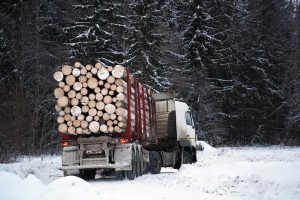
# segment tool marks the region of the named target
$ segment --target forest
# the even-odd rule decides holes
[[[300,145],[300,67],[299,41],[300,13],[298,0],[139,0],[2,0],[0,4],[0,162],[8,162],[20,155],[32,155],[57,152],[59,148],[59,141],[54,107],[55,103],[53,92],[56,83],[53,79],[53,74],[62,64],[72,64],[77,61],[83,64],[101,62],[107,65],[120,64],[129,68],[133,73],[158,92],[162,91],[175,90],[177,99],[186,102],[191,106],[197,134],[199,139],[204,140],[215,146],[234,145],[232,146],[273,144]]]

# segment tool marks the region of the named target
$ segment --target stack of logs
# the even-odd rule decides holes
[[[124,131],[127,126],[127,94],[126,71],[124,67],[120,65],[106,67],[100,63],[96,63],[94,66],[90,65],[83,66],[81,63],[77,62],[73,66],[67,65],[62,66],[60,70],[54,73],[54,78],[58,83],[58,87],[54,90],[54,94],[57,100],[57,104],[55,108],[58,114],[57,121],[59,123],[58,130],[63,133],[74,134],[107,133],[120,133]],[[133,119],[135,115],[133,112],[131,115]],[[131,90],[134,95],[134,91],[132,88]]]

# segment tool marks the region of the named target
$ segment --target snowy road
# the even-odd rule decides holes
[[[133,181],[126,180],[98,179],[94,181],[86,182],[81,179],[74,177],[67,177],[63,178],[61,173],[58,169],[61,163],[59,157],[49,157],[29,159],[22,159],[19,163],[7,164],[0,164],[0,200],[40,200],[61,199],[66,200],[70,199],[75,200],[83,199],[88,200],[92,199],[103,200],[133,200],[137,199],[154,200],[172,199],[173,200],[190,198],[199,200],[204,199],[244,199],[251,200],[256,199],[263,200],[276,199],[295,200],[300,199],[300,148],[292,148],[275,146],[271,147],[262,147],[222,148],[214,149],[207,146],[203,152],[198,152],[198,163],[191,165],[184,165],[179,171],[171,169],[163,169],[162,173],[158,175],[144,175]]]

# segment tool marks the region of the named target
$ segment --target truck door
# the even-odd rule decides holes
[[[189,111],[185,112],[186,128],[187,139],[190,140],[191,144],[194,145],[195,145],[196,137],[194,124],[191,113],[192,112]]]

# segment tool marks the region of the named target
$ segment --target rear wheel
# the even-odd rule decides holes
[[[161,170],[161,167],[162,163],[161,158],[159,153],[155,151],[151,151],[149,155],[150,155],[150,164],[149,169],[152,174],[159,174]]]
[[[80,173],[80,177],[85,180],[89,180],[94,179],[96,174],[96,170],[94,169],[90,169],[86,170],[81,170]]]
[[[135,155],[133,153],[131,163],[132,169],[130,170],[125,171],[125,175],[127,179],[128,178],[130,180],[134,180],[136,178],[137,172],[137,164]]]
[[[143,163],[141,162],[143,162],[141,154],[141,152],[139,152],[137,156],[137,177],[141,176],[142,174],[142,169]]]
[[[192,156],[189,152],[185,151],[183,151],[183,159],[182,163],[185,164],[191,164],[192,162]]]

